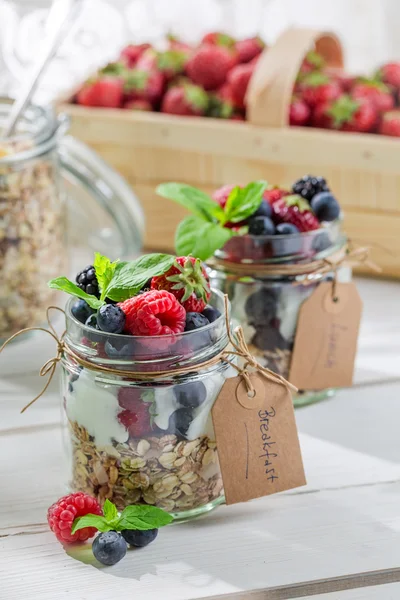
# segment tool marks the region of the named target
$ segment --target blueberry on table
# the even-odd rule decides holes
[[[249,322],[254,324],[257,326],[267,324],[276,316],[277,310],[277,293],[272,289],[261,288],[247,298],[245,305],[245,311],[248,317]]]
[[[89,316],[85,323],[86,326],[99,330],[99,327],[97,322],[97,318],[96,314],[93,314]]]
[[[79,322],[84,323],[86,322],[88,318],[92,315],[94,311],[91,308],[86,302],[86,301],[82,299],[78,299],[71,307],[71,311],[73,315]]]
[[[252,217],[249,221],[249,228],[248,230],[250,235],[259,236],[270,235],[274,235],[275,231],[275,225],[269,217],[263,216]]]
[[[185,384],[176,385],[173,389],[175,397],[180,406],[188,408],[196,408],[202,404],[206,400],[207,392],[206,388],[203,382],[199,381],[195,382],[192,382]]]
[[[92,547],[93,554],[98,561],[105,565],[110,566],[115,564],[121,560],[125,556],[127,549],[127,544],[124,538],[118,533],[114,531],[107,531],[109,532],[100,533],[93,542]]]
[[[169,422],[168,431],[172,434],[185,438],[188,430],[193,419],[193,414],[191,408],[179,408],[170,415]]]
[[[131,546],[138,547],[144,547],[146,546],[155,540],[158,534],[158,529],[151,529],[149,530],[123,530],[121,533],[126,542]]]
[[[329,192],[322,192],[317,194],[312,198],[311,203],[311,207],[315,215],[319,221],[324,222],[328,222],[333,221],[339,217],[340,213],[340,206],[338,202],[334,196]]]
[[[272,213],[272,208],[268,201],[264,199],[263,199],[258,209],[253,213],[252,218],[261,216],[266,217],[271,217]]]
[[[202,315],[206,317],[210,323],[214,322],[215,321],[221,316],[221,312],[217,309],[209,305],[207,305],[202,312]]]
[[[192,312],[188,312],[186,315],[186,320],[185,331],[191,331],[199,329],[206,326],[210,323],[206,316],[201,313]]]
[[[99,328],[103,331],[110,333],[116,333],[114,334],[122,333],[125,325],[125,315],[121,308],[117,306],[111,304],[107,304],[99,308],[97,315],[97,321]]]

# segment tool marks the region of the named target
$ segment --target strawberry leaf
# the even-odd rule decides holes
[[[235,234],[231,229],[225,228],[218,224],[204,221],[200,218],[195,216],[189,216],[178,225],[175,236],[175,244],[177,255],[191,255],[204,261],[214,254],[215,251],[223,247],[228,240]]]

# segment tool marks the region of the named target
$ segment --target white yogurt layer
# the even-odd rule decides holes
[[[70,421],[76,422],[87,430],[90,435],[94,437],[97,445],[102,446],[110,445],[113,439],[121,443],[128,441],[129,434],[127,430],[118,420],[117,416],[121,409],[116,395],[102,385],[98,385],[92,377],[87,373],[82,371],[78,379],[73,384],[73,391],[68,393],[67,397],[66,408],[67,415]]]

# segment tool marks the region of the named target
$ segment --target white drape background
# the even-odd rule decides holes
[[[347,68],[353,72],[368,72],[384,61],[400,57],[400,37],[399,32],[400,0],[86,0],[85,8],[76,26],[62,47],[45,80],[44,91],[46,95],[67,89],[76,80],[81,79],[96,66],[113,57],[123,43],[133,40],[158,42],[167,31],[172,31],[189,40],[196,40],[206,31],[215,29],[227,31],[239,36],[253,35],[259,32],[270,44],[287,26],[302,25],[332,30],[338,33],[344,43]],[[43,36],[43,23],[50,0],[0,0],[0,46],[3,58],[0,73],[0,87],[13,91],[22,79]]]

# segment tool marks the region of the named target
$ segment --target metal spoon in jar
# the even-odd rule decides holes
[[[53,0],[46,23],[46,37],[38,59],[32,69],[30,74],[12,106],[2,133],[2,137],[9,137],[13,135],[19,118],[29,103],[37,87],[39,81],[45,69],[56,53],[58,49],[82,8],[83,0]]]

